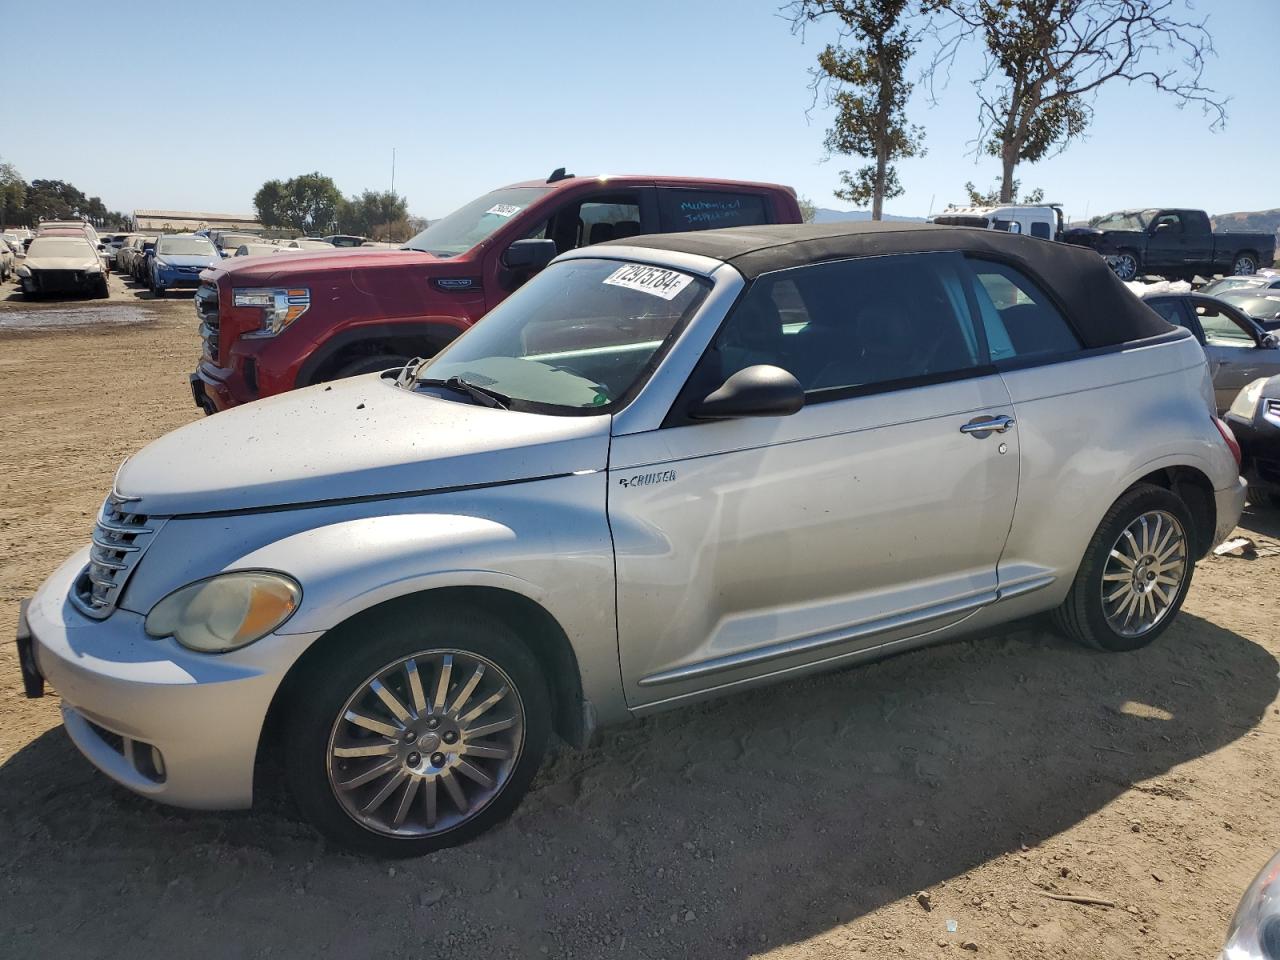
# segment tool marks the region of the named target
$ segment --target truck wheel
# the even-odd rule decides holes
[[[1120,251],[1109,259],[1109,264],[1117,276],[1123,281],[1127,282],[1135,280],[1138,276],[1140,265],[1139,257],[1134,251],[1125,249]]]
[[[1232,275],[1252,275],[1256,273],[1258,268],[1256,259],[1251,253],[1242,253],[1237,255],[1233,264],[1232,271]]]
[[[1166,489],[1142,483],[1127,491],[1108,511],[1088,545],[1067,598],[1054,613],[1055,622],[1064,633],[1085,646],[1112,652],[1135,650],[1154,642],[1168,627],[1181,607],[1192,578],[1192,518],[1183,501]]]
[[[369,373],[379,372],[398,367],[402,367],[409,361],[409,357],[387,354],[362,357],[343,366],[334,374],[333,379],[341,379]]]
[[[551,727],[550,699],[545,679],[530,652],[504,623],[478,611],[442,610],[422,618],[384,618],[343,644],[339,635],[304,668],[308,674],[293,688],[305,692],[290,703],[284,742],[289,785],[300,810],[313,825],[339,844],[376,856],[409,857],[465,842],[506,818],[520,802],[541,764]]]

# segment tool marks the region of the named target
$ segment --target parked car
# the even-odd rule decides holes
[[[567,252],[435,357],[401,369],[318,386],[185,426],[146,447],[121,466],[88,547],[48,578],[19,617],[19,650],[28,696],[54,685],[71,739],[105,773],[136,792],[174,804],[207,808],[249,806],[260,748],[278,752],[301,812],[336,841],[380,855],[414,855],[471,838],[510,814],[536,774],[551,732],[582,745],[599,725],[955,637],[1049,610],[1067,635],[1100,651],[1128,651],[1153,643],[1176,617],[1198,559],[1236,525],[1245,495],[1234,439],[1214,413],[1207,365],[1198,344],[1129,295],[1100,259],[1080,249],[997,232],[892,223],[835,223],[639,237]]]
[[[1234,400],[1225,417],[1239,441],[1242,449],[1242,472],[1249,484],[1249,497],[1254,504],[1280,506],[1280,374],[1269,378],[1260,378],[1246,385]]]
[[[284,240],[280,241],[279,246],[286,249],[315,250],[331,250],[335,249],[335,245],[323,240],[311,238],[297,238],[290,240]]]
[[[368,242],[368,238],[354,235],[332,235],[321,238],[325,241],[336,247],[358,247],[363,245]]]
[[[1153,208],[1112,213],[1100,218],[1089,227],[1071,228],[1062,235],[1066,242],[1090,247],[1105,257],[1122,280],[1129,281],[1146,274],[1173,279],[1191,279],[1197,275],[1209,276],[1225,271],[1235,275],[1249,275],[1273,262],[1275,254],[1275,235],[1271,233],[1213,232],[1207,215],[1203,210]]]
[[[57,293],[89,292],[99,297],[107,297],[109,293],[105,265],[95,244],[82,236],[36,235],[17,273],[23,292],[29,296]]]
[[[211,240],[207,237],[188,234],[163,235],[157,239],[149,266],[149,284],[155,297],[163,297],[168,290],[184,288],[194,289],[200,285],[199,275],[202,270],[221,261],[221,257]]]
[[[0,237],[0,282],[4,282],[15,272],[17,261],[16,255],[13,248],[6,239]]]
[[[197,312],[206,336],[197,370],[190,377],[194,402],[209,413],[314,383],[402,365],[412,356],[433,354],[535,274],[557,253],[620,236],[726,226],[801,221],[794,191],[778,185],[657,177],[576,178],[558,170],[549,179],[515,184],[476,198],[411,239],[400,251],[358,249],[310,253],[284,263],[235,258],[215,267],[196,297]]]
[[[1268,290],[1280,290],[1280,270],[1269,268],[1263,268],[1253,275],[1235,275],[1218,278],[1201,287],[1199,291],[1207,294],[1218,295],[1228,291],[1245,290],[1257,291]]]
[[[132,276],[132,260],[146,238],[141,235],[135,235],[123,245],[117,255],[117,262],[116,267],[118,273]]]
[[[131,260],[131,275],[135,281],[148,285],[150,281],[150,262],[158,237],[142,237],[142,241],[135,250]]]
[[[282,252],[286,249],[276,244],[261,242],[259,243],[245,243],[236,248],[234,252],[234,256],[238,257],[277,254]]]
[[[260,244],[267,243],[261,237],[251,234],[217,231],[213,231],[208,234],[223,257],[229,257],[233,255],[238,247],[245,244]]]
[[[1280,290],[1261,290],[1249,288],[1236,288],[1226,290],[1216,294],[1219,299],[1231,305],[1254,320],[1257,324],[1269,331],[1280,331]]]
[[[1230,923],[1225,945],[1218,960],[1274,960],[1280,956],[1280,854],[1276,854],[1262,869],[1245,893]]]
[[[128,233],[112,234],[104,239],[104,255],[110,267],[118,269],[120,252],[137,234]]]
[[[1060,239],[1063,229],[1063,216],[1060,204],[1021,204],[950,206],[941,213],[930,218],[930,222],[945,225],[974,227],[1022,234],[1050,240]]]
[[[67,220],[65,221],[41,221],[36,227],[35,236],[39,236],[54,233],[59,233],[70,230],[81,231],[96,247],[102,240],[93,226],[86,221],[76,220]]]
[[[1255,379],[1280,373],[1280,338],[1266,331],[1230,304],[1222,300],[1197,293],[1170,294],[1166,293],[1144,297],[1145,302],[1165,319],[1190,331],[1202,346],[1208,358],[1217,409],[1222,412],[1229,408],[1242,388]]]

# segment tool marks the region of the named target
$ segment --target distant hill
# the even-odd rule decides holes
[[[1280,237],[1280,208],[1270,210],[1251,212],[1239,212],[1214,215],[1212,219],[1214,229],[1220,231],[1236,231],[1271,232]]]
[[[817,208],[812,222],[821,223],[848,221],[860,221],[871,220],[870,211],[858,211],[854,210],[844,211],[827,208]],[[901,221],[924,222],[925,218],[908,216],[898,216],[886,213],[882,219],[889,221]]]

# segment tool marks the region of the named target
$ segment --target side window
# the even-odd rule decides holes
[[[1052,234],[1050,223],[1043,221],[1033,221],[1030,225],[1030,235],[1034,237],[1045,239],[1052,239]]]
[[[763,224],[769,222],[765,197],[759,195],[712,191],[661,188],[659,192],[659,207],[663,232],[689,231],[737,226]]]
[[[1152,233],[1158,232],[1168,234],[1180,234],[1184,231],[1181,219],[1176,213],[1166,213],[1159,216],[1153,222],[1150,229]]]
[[[1255,344],[1252,334],[1244,329],[1226,312],[1206,304],[1198,303],[1195,308],[1207,341],[1239,346],[1251,346]]]
[[[553,215],[545,232],[534,235],[554,239],[559,252],[623,237],[639,235],[642,231],[639,198],[632,193],[597,197],[565,206]]]
[[[737,371],[756,364],[773,364],[793,373],[808,393],[892,384],[956,374],[986,365],[986,353],[967,307],[963,260],[958,254],[941,253],[878,257],[825,263],[759,276],[720,330],[699,371],[699,382],[711,389]]]
[[[973,290],[993,361],[1042,357],[1072,353],[1080,349],[1080,343],[1066,321],[1044,292],[1032,280],[1013,268],[996,262],[975,259],[968,262],[974,279]]]
[[[1155,300],[1147,302],[1149,306],[1162,317],[1171,323],[1195,332],[1177,300]]]

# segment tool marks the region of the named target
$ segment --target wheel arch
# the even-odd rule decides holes
[[[584,699],[578,659],[564,629],[546,608],[531,598],[513,590],[487,585],[439,586],[403,594],[358,611],[320,636],[291,666],[273,696],[258,741],[254,794],[258,794],[259,776],[264,766],[279,762],[274,753],[290,699],[302,692],[308,669],[337,645],[376,628],[383,620],[422,616],[444,608],[481,610],[503,621],[526,645],[543,671],[552,703],[554,732],[573,747],[582,748],[588,744],[596,727],[591,704]]]
[[[294,386],[300,387],[330,380],[339,369],[356,359],[385,353],[411,357],[432,355],[464,331],[466,323],[453,317],[417,321],[364,324],[337,333],[315,347],[298,370]]]
[[[1192,532],[1195,538],[1193,554],[1198,558],[1203,557],[1212,548],[1217,519],[1217,509],[1213,486],[1208,476],[1196,467],[1183,464],[1174,464],[1151,471],[1130,484],[1124,492],[1140,484],[1149,484],[1167,489],[1181,499],[1192,516],[1195,528]]]

